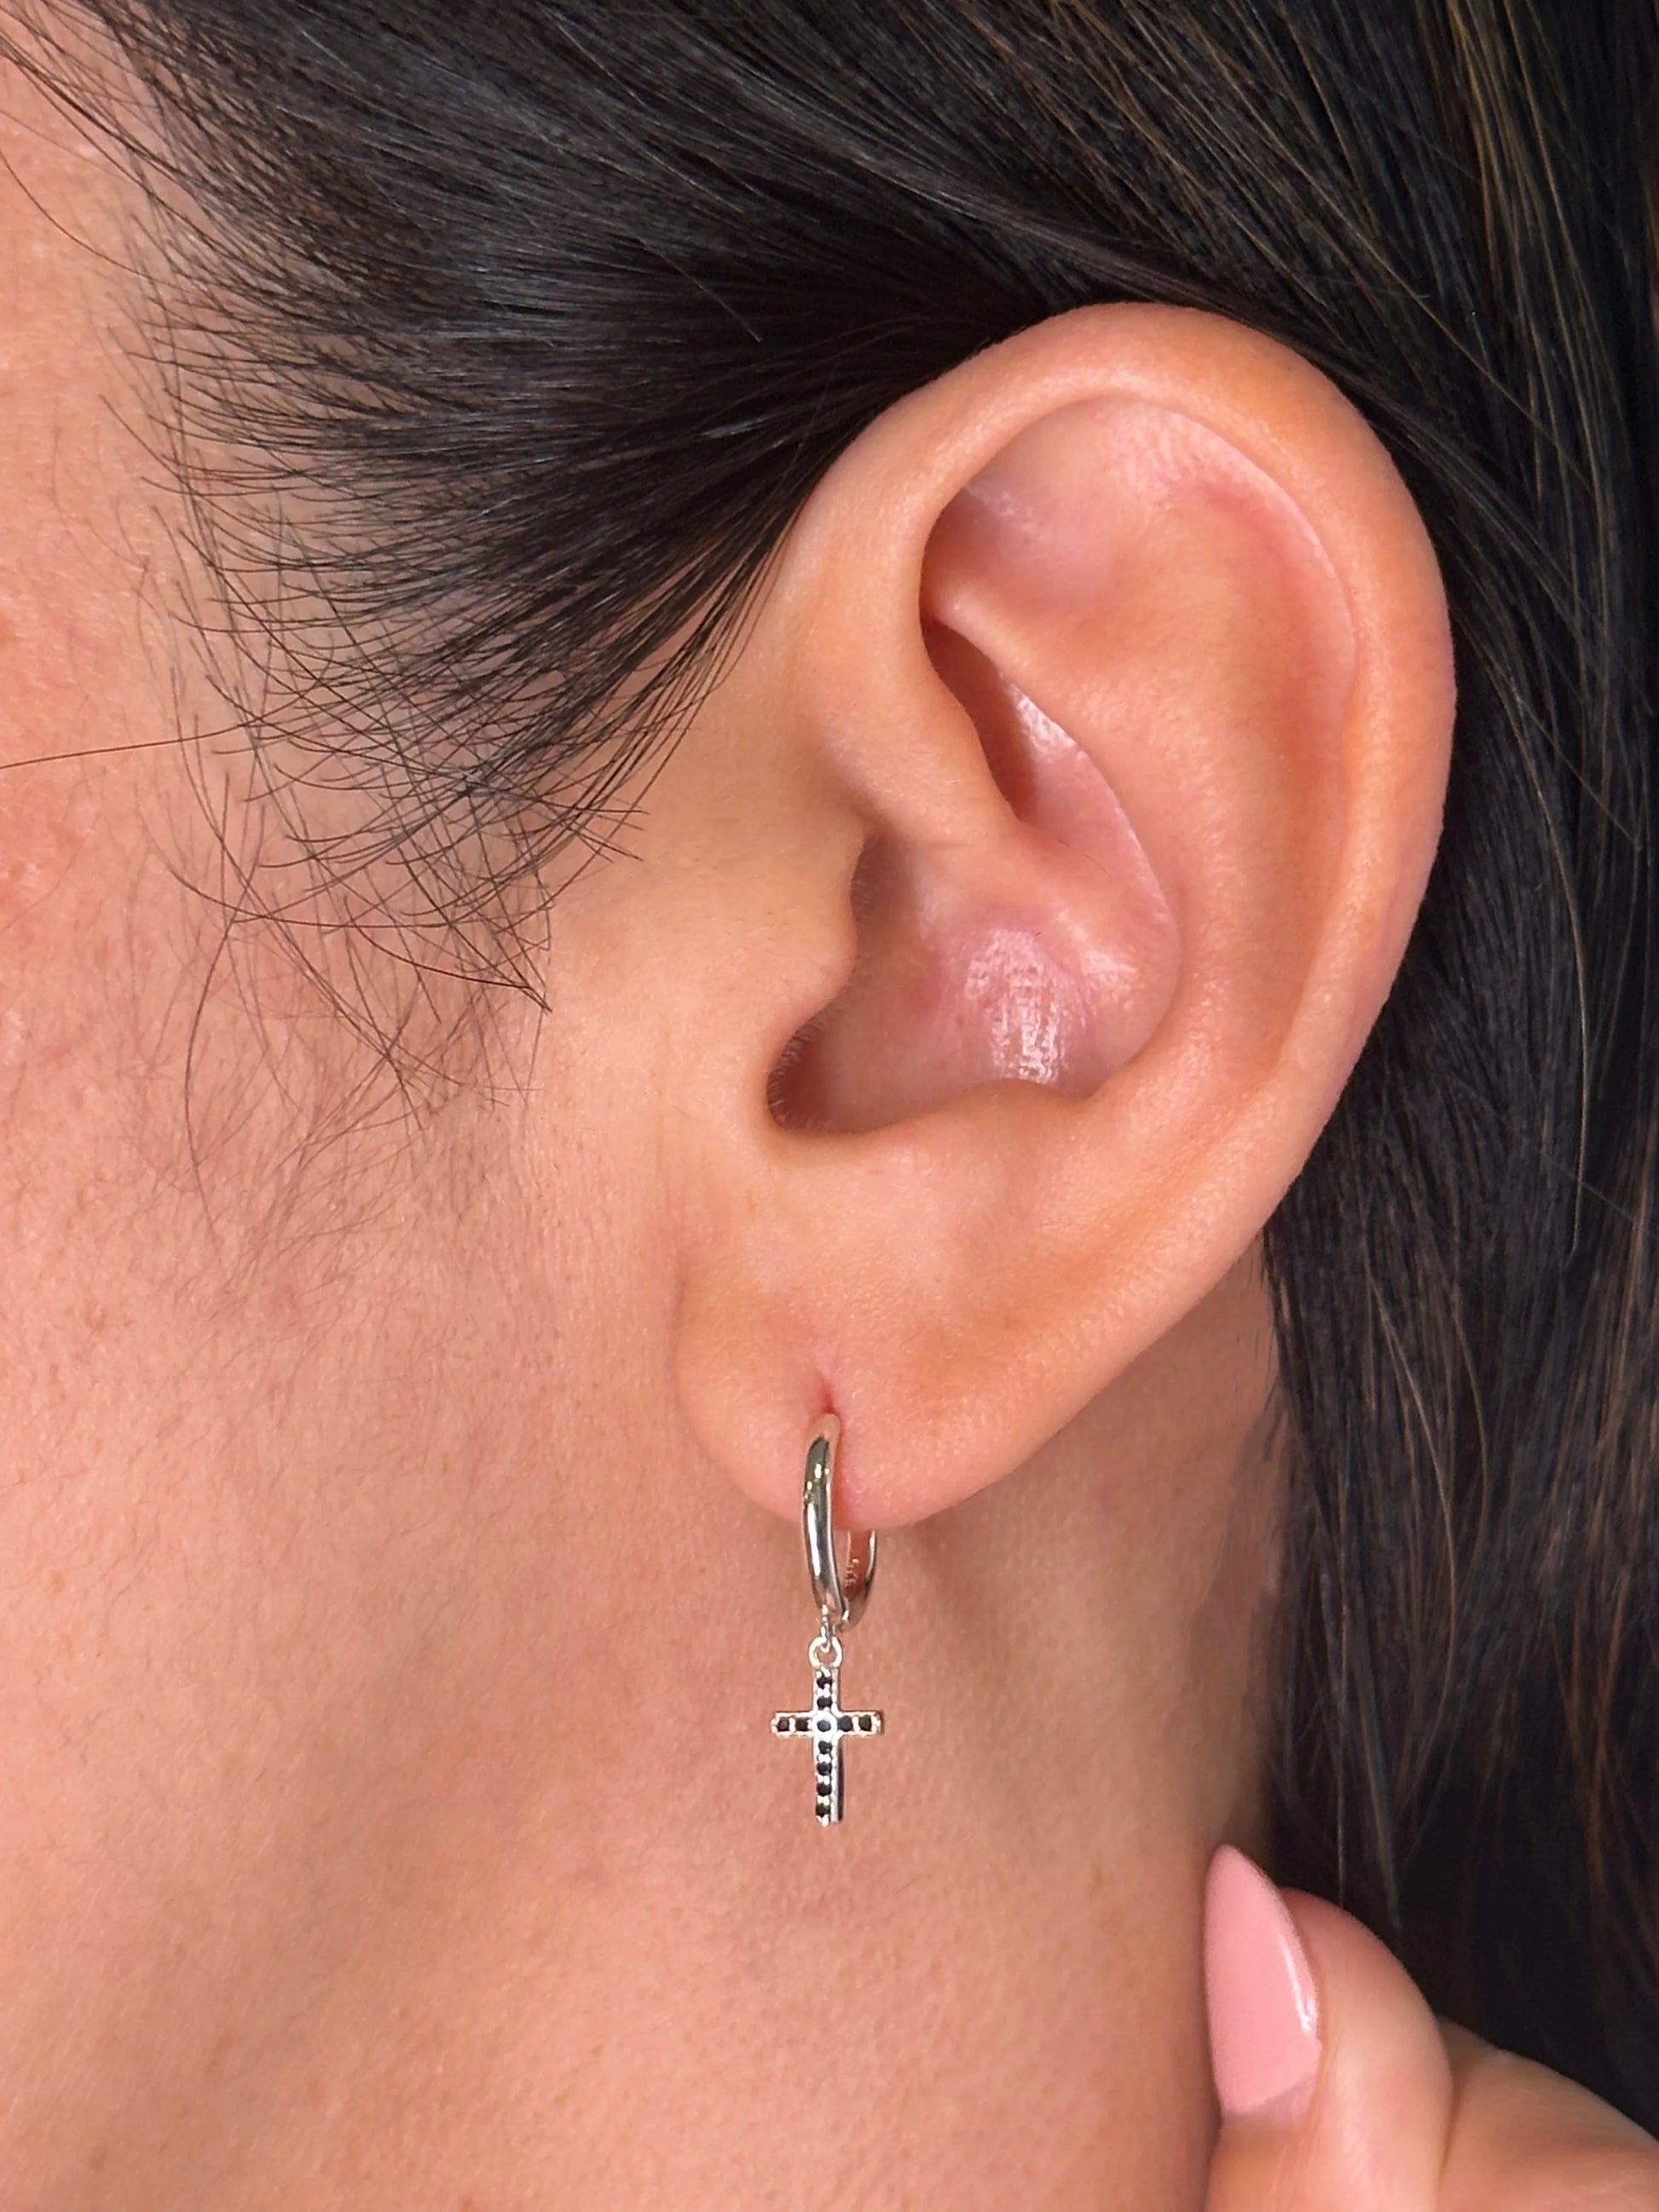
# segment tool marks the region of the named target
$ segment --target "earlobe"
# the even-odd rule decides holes
[[[681,1387],[703,1442],[754,1497],[790,1511],[799,1435],[826,1403],[846,1422],[842,1487],[848,1510],[881,1526],[932,1511],[1015,1467],[1215,1285],[1258,1233],[1314,1143],[1392,976],[1432,854],[1450,720],[1449,654],[1437,574],[1407,493],[1359,417],[1294,356],[1208,317],[1103,309],[1061,321],[967,366],[848,456],[809,517],[810,559],[760,617],[811,628],[809,652],[773,645],[809,775],[862,827],[856,869],[800,886],[802,925],[821,938],[820,900],[852,908],[857,944],[843,981],[766,1073],[769,1114],[701,1150],[681,1326]],[[874,550],[864,525],[883,477],[920,526]],[[975,454],[961,412],[975,384],[1007,433]],[[967,467],[941,480],[933,411],[945,416]],[[787,932],[760,955],[787,967]]]

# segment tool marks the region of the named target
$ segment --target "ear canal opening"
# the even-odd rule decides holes
[[[976,732],[986,769],[1005,804],[988,815],[1000,829],[970,849],[945,836],[937,847],[907,849],[878,836],[865,845],[848,886],[859,942],[854,969],[834,1000],[793,1034],[771,1072],[767,1092],[773,1119],[785,1129],[853,1134],[896,1124],[989,1083],[1032,1085],[1085,1099],[1149,1041],[1173,997],[1180,951],[1174,916],[1122,807],[1096,763],[963,635],[941,623],[928,623],[926,639],[934,666]]]

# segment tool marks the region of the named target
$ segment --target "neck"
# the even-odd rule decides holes
[[[1018,1477],[931,1524],[892,1533],[867,1614],[845,1638],[842,1703],[884,1711],[885,1731],[846,1745],[844,1820],[820,1827],[809,1747],[770,1735],[773,1711],[811,1706],[812,1610],[794,1530],[755,1528],[718,1621],[679,1628],[644,1604],[593,1620],[569,1662],[594,1697],[580,1791],[538,1801],[526,1852],[503,1855],[503,1891],[517,1899],[478,1986],[533,1986],[539,2142],[559,2145],[561,2205],[576,2209],[844,2201],[868,2208],[1001,2206],[1012,2189],[1044,2207],[1167,2208],[1200,2202],[1212,2122],[1200,1967],[1201,1880],[1218,1840],[1263,1852],[1253,1631],[1265,1624],[1275,1481],[1263,1434],[1206,1392],[1181,1398],[1157,1357]],[[714,1493],[689,1504],[691,1526],[717,1525]],[[524,1869],[553,1842],[554,1863],[533,1882]]]
[[[1201,1877],[1219,1839],[1261,1850],[1253,1635],[1270,1592],[1274,1473],[1264,1449],[1260,1372],[1221,1351],[1250,1339],[1249,1291],[1236,1285],[1012,1480],[932,1523],[890,1532],[869,1612],[846,1639],[845,1702],[884,1711],[886,1731],[849,1746],[845,1821],[820,1827],[806,1747],[773,1735],[772,1712],[808,1703],[812,1613],[798,1531],[763,1519],[693,1463],[643,1480],[622,1455],[584,1491],[574,1454],[530,1539],[527,1475],[503,1489],[520,1523],[481,1514],[445,1609],[423,1601],[392,1643],[382,1613],[358,1651],[331,1644],[299,1753],[240,1786],[241,1827],[179,1827],[190,1856],[115,1885],[94,1967],[102,2006],[118,1980],[122,2062],[83,2079],[84,2151],[118,2137],[123,2203],[213,2203],[216,2212],[388,2212],[421,2203],[556,2203],[563,2212],[844,2200],[870,2211],[1001,2206],[1012,2186],[1055,2212],[1111,2202],[1132,2212],[1199,2203],[1212,2124],[1199,1969]],[[53,2180],[43,2205],[93,2201]],[[58,1972],[40,2018],[70,2003]],[[39,2171],[62,2172],[62,2128]]]

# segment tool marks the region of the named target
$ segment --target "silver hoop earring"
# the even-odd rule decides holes
[[[842,1710],[838,1694],[843,1655],[842,1636],[857,1622],[867,1603],[876,1569],[877,1533],[867,1529],[851,1535],[845,1570],[837,1558],[833,1518],[833,1483],[841,1424],[837,1416],[827,1413],[816,1425],[807,1449],[803,1493],[803,1529],[810,1582],[819,1612],[819,1627],[807,1650],[814,1674],[813,1702],[810,1711],[775,1713],[771,1725],[775,1735],[810,1735],[814,1749],[817,1819],[822,1826],[842,1822],[844,1791],[842,1747],[847,1736],[883,1734],[884,1723],[881,1711]]]

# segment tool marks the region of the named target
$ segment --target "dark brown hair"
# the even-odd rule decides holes
[[[1583,2081],[1659,2131],[1659,1297],[1653,1217],[1659,1096],[1654,715],[1659,586],[1655,351],[1645,183],[1657,33],[1649,0],[85,0],[85,16],[137,70],[159,129],[116,122],[157,210],[154,343],[179,406],[177,459],[234,625],[273,641],[283,683],[248,716],[375,798],[365,843],[313,856],[343,886],[368,854],[403,856],[433,915],[495,957],[572,841],[599,835],[618,783],[665,743],[804,495],[841,447],[900,395],[1025,324],[1091,300],[1155,299],[1237,316],[1300,349],[1365,410],[1419,501],[1442,561],[1456,631],[1461,702],[1445,841],[1402,975],[1334,1119],[1267,1237],[1293,1466],[1292,1571],[1275,1776],[1279,1876],[1338,1897],[1393,1942],[1439,2009]],[[58,88],[108,128],[113,118],[66,65]]]

